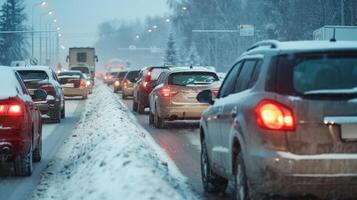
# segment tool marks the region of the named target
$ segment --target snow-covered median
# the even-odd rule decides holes
[[[156,199],[161,200],[197,199],[196,195],[191,191],[185,179],[179,172],[173,163],[153,140],[149,134],[134,122],[116,96],[103,84],[98,82],[93,95],[87,100],[85,112],[82,117],[81,121],[56,156],[44,172],[39,185],[32,195],[32,199],[81,199],[106,200],[123,199],[127,200]]]

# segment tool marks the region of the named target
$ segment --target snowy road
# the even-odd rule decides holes
[[[15,177],[10,175],[11,171],[6,171],[3,165],[0,169],[0,199],[15,200],[23,199],[27,199],[31,194],[33,190],[40,180],[41,173],[58,150],[67,136],[71,133],[74,128],[79,120],[84,109],[84,105],[81,100],[66,100],[66,119],[62,120],[61,124],[44,124],[43,129],[43,157],[41,163],[34,163],[34,169],[32,177]]]
[[[197,193],[200,194],[203,199],[213,200],[220,199],[232,199],[232,189],[228,189],[226,193],[221,196],[211,195],[204,193],[203,188],[201,181],[200,158],[200,143],[198,126],[198,122],[176,122],[170,123],[169,129],[157,129],[149,125],[148,115],[141,115],[135,114],[138,121],[152,136],[155,140],[165,151],[171,158],[175,163],[184,175],[188,178],[189,182]],[[132,100],[123,100],[124,104],[128,107],[128,109],[132,110]]]

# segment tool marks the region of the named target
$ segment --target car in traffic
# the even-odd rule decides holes
[[[95,75],[92,69],[91,68],[93,67],[91,67],[86,64],[76,64],[78,65],[71,66],[70,69],[72,71],[80,71],[84,74],[85,74],[89,82],[90,81],[91,81],[91,85],[94,85],[95,81]]]
[[[45,91],[48,95],[45,101],[35,101],[40,110],[42,114],[43,118],[48,119],[56,123],[60,123],[61,119],[65,119],[65,102],[64,93],[62,89],[57,76],[53,70],[49,67],[45,66],[28,66],[24,67],[13,67],[19,74],[24,82],[26,87],[30,94],[30,95],[34,95],[34,91],[41,89]]]
[[[203,111],[209,107],[209,103],[199,103],[196,98],[198,93],[204,90],[216,90],[216,83],[220,81],[217,73],[206,68],[198,67],[185,67],[183,68],[172,69],[166,71],[161,74],[156,84],[157,85],[151,92],[149,97],[150,105],[149,122],[157,128],[164,128],[166,120],[172,121],[179,120],[199,120]]]
[[[14,174],[17,176],[30,176],[33,171],[33,162],[40,162],[42,157],[42,127],[41,114],[36,104],[35,105],[32,99],[40,101],[45,101],[47,96],[46,91],[37,88],[33,93],[32,98],[29,93],[19,74],[10,67],[0,67],[0,142],[0,162],[5,163],[13,163],[14,169]]]
[[[149,66],[151,67],[144,68],[140,71],[138,80],[136,84],[135,83],[133,98],[133,111],[135,111],[141,114],[145,113],[145,108],[149,108],[149,95],[156,85],[156,83],[161,73],[166,70],[170,70],[168,66]]]
[[[105,77],[105,82],[108,86],[113,85],[115,78],[118,74],[120,72],[109,72]]]
[[[115,93],[122,90],[123,80],[125,76],[127,73],[127,71],[122,71],[118,73],[116,77],[114,77],[114,81],[113,88],[114,93]]]
[[[229,180],[234,181],[235,199],[239,200],[250,199],[262,199],[268,196],[281,196],[290,198],[297,196],[313,196],[325,199],[357,199],[355,180],[357,173],[357,101],[357,42],[301,41],[291,42],[263,41],[254,45],[238,59],[228,73],[215,100],[209,90],[203,91],[196,97],[200,103],[211,103],[211,107],[203,113],[200,125],[202,179],[205,190],[209,192],[225,192]]]
[[[122,94],[122,98],[125,99],[127,99],[127,97],[132,97],[134,92],[134,88],[139,76],[140,70],[132,70],[134,71],[129,71],[125,76],[123,80]]]
[[[87,99],[90,91],[90,87],[92,87],[86,82],[88,82],[87,77],[80,71],[65,71],[58,74],[59,81],[66,97],[77,97],[79,96],[83,98],[81,99]]]

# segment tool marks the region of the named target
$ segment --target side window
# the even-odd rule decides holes
[[[236,83],[237,77],[241,69],[241,62],[240,62],[235,65],[234,66],[230,71],[227,76],[222,85],[219,93],[219,97],[222,98],[227,96],[233,93]]]
[[[28,96],[28,92],[24,84],[22,79],[20,77],[16,71],[15,76],[16,78],[20,87],[21,91],[23,94],[27,94]]]
[[[58,82],[59,82],[59,81],[56,74],[52,71],[52,75],[54,80]]]
[[[249,88],[250,87],[248,87],[257,62],[256,60],[246,60],[243,65],[240,73],[235,86],[235,93],[238,93],[243,91]]]
[[[161,74],[158,79],[157,84],[158,85],[162,84],[163,83],[164,83],[166,75],[166,73],[165,72],[161,73]]]
[[[250,81],[249,82],[248,88],[252,88],[258,80],[259,74],[260,76],[261,68],[263,61],[261,60],[259,60],[256,64],[255,68]]]

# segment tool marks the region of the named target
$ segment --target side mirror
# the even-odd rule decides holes
[[[45,101],[47,98],[47,93],[43,90],[35,90],[34,92],[34,96],[35,100]]]
[[[214,103],[213,97],[212,95],[212,91],[210,90],[204,90],[202,91],[198,94],[196,98],[199,101],[197,102],[203,103],[207,103],[211,105],[215,104]]]

